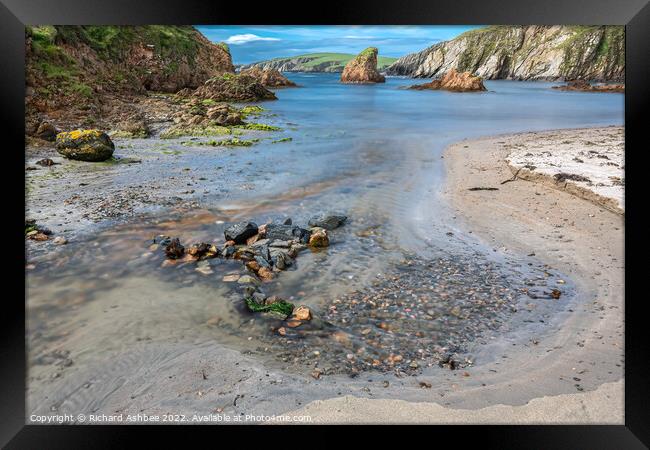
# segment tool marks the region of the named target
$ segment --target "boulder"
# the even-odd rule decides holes
[[[444,74],[442,78],[438,80],[434,80],[428,83],[410,86],[410,89],[421,90],[446,90],[456,92],[487,91],[480,77],[472,75],[471,72],[458,72],[456,69],[452,69]]]
[[[284,76],[282,73],[275,69],[263,69],[255,66],[241,72],[241,74],[249,75],[257,80],[261,84],[266,87],[296,87],[297,85]]]
[[[241,222],[232,225],[224,230],[225,239],[228,241],[234,241],[235,244],[246,244],[247,239],[257,234],[258,232],[258,227],[255,223],[251,222]]]
[[[314,216],[308,220],[308,225],[312,227],[318,227],[330,230],[337,228],[343,225],[347,219],[347,216],[336,214],[327,214],[323,213]]]
[[[218,104],[218,105],[208,108],[206,112],[206,118],[213,124],[224,126],[240,125],[244,123],[240,114],[233,108],[226,104]]]
[[[374,47],[369,47],[361,52],[353,59],[346,64],[341,76],[341,82],[346,83],[378,83],[385,82],[385,77],[378,72],[377,67],[377,61],[378,49]]]
[[[184,254],[184,246],[180,242],[179,238],[175,238],[171,240],[170,244],[166,246],[165,251],[166,256],[170,259],[177,259],[181,258]]]
[[[316,228],[312,230],[311,235],[309,239],[309,246],[317,248],[328,247],[329,245],[329,238],[325,229],[321,228]]]
[[[118,123],[114,132],[113,137],[134,138],[145,138],[150,135],[151,131],[144,119],[137,117],[132,117]]]
[[[48,141],[55,141],[58,131],[53,125],[48,122],[42,122],[38,127],[35,133],[35,137]]]
[[[114,145],[109,136],[105,133],[99,130],[93,129],[87,130],[77,130],[59,133],[56,137],[56,148],[59,154],[69,159],[92,162],[104,161],[112,157],[114,150]]]
[[[309,241],[310,231],[293,225],[288,225],[273,223],[271,223],[266,225],[265,234],[265,238],[271,241],[275,240],[284,241],[296,239],[303,243],[307,243]]]
[[[47,158],[39,160],[34,164],[45,167],[48,167],[59,164],[57,163],[55,163],[52,159]]]

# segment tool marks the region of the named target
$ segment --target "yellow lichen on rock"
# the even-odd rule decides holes
[[[67,137],[71,139],[76,140],[85,137],[89,137],[98,138],[103,133],[99,130],[95,129],[81,130],[83,129],[78,129],[69,132],[65,132],[59,133],[63,138]]]
[[[105,133],[96,129],[90,129],[86,130],[79,129],[68,132],[63,132],[56,135],[56,149],[60,154],[69,159],[94,162],[107,160],[112,156],[114,149],[114,145],[109,136]]]

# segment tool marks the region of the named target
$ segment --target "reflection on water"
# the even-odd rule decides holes
[[[258,354],[303,364],[315,347],[323,356],[323,371],[357,371],[369,368],[414,370],[448,351],[463,351],[467,342],[503,328],[529,288],[545,290],[559,277],[522,260],[508,260],[476,245],[471,236],[450,236],[451,216],[437,195],[445,179],[440,154],[448,143],[473,136],[556,128],[622,124],[623,95],[564,92],[550,89],[551,83],[487,81],[488,92],[465,94],[403,90],[412,80],[389,78],[386,84],[362,86],[340,85],[335,74],[289,76],[303,87],[278,91],[279,101],[264,104],[294,140],[276,146],[266,142],[232,156],[223,176],[215,176],[202,209],[186,213],[163,212],[104,229],[53,254],[37,256],[35,269],[28,273],[28,331],[30,379],[42,379],[71,363],[88,367],[140,341],[199,343],[213,341]],[[312,308],[318,320],[281,338],[274,330],[279,324],[244,310],[239,285],[222,281],[223,275],[245,272],[240,262],[217,259],[202,263],[202,272],[193,264],[166,266],[162,250],[152,247],[151,237],[161,234],[177,236],[184,242],[223,242],[223,231],[229,222],[248,219],[259,223],[291,217],[296,224],[305,226],[310,215],[326,210],[342,211],[350,217],[349,224],[331,233],[332,244],[326,251],[301,253],[294,267],[263,287],[267,295],[279,295]],[[187,152],[172,156],[175,165],[213,165],[223,154],[196,157]],[[251,184],[251,190],[232,191],[232,185]],[[161,165],[159,176],[163,175],[168,162]],[[287,339],[296,344],[287,350]]]

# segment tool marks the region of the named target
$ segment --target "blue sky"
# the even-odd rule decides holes
[[[227,42],[230,48],[234,64],[244,64],[272,58],[319,52],[357,53],[369,46],[378,47],[380,55],[398,57],[421,50],[440,41],[451,39],[466,31],[479,26],[223,26],[196,26],[207,38],[214,42]]]

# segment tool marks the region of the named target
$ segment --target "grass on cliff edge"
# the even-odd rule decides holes
[[[342,67],[346,65],[350,60],[357,56],[353,54],[337,53],[312,53],[295,56],[275,58],[269,61],[276,61],[303,58],[310,58],[310,60],[301,64],[306,67],[315,67],[327,63],[336,63]],[[398,58],[378,56],[378,69],[383,69],[387,67],[397,60]]]

